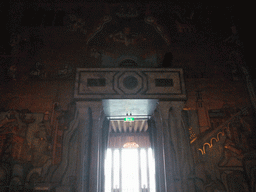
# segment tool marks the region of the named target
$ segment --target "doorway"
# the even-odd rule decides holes
[[[105,192],[156,192],[155,175],[155,160],[153,152],[151,145],[150,136],[147,119],[139,120],[132,121],[118,120],[110,120],[109,129],[109,139],[107,151],[105,157],[105,163],[104,174],[105,184],[104,188]]]
[[[158,101],[157,99],[109,99],[107,100],[103,100],[103,104],[104,112],[109,120],[109,130],[107,152],[105,153],[104,180],[105,178],[104,185],[105,192],[156,192],[155,171],[155,161],[150,134],[151,134],[148,124],[148,121],[151,117],[157,105]]]

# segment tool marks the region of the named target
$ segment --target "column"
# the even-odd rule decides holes
[[[166,173],[166,183],[167,191],[178,191],[191,192],[195,191],[194,187],[193,180],[189,178],[193,173],[193,160],[189,140],[189,132],[185,128],[182,122],[182,113],[184,102],[180,101],[170,101],[172,102],[164,101],[160,101],[158,108],[157,108],[160,114],[160,119],[162,125],[163,137],[165,169]]]
[[[91,101],[87,102],[82,100],[81,102],[77,102],[77,106],[79,109],[80,118],[80,122],[85,125],[80,127],[79,135],[80,151],[80,161],[78,164],[78,192],[90,191],[94,191],[96,192],[100,190],[100,160],[101,156],[100,152],[100,148],[101,134],[102,136],[101,130],[104,118],[103,109],[101,101]]]
[[[177,102],[173,101],[172,103],[171,101],[171,109],[169,112],[169,127],[171,135],[171,139],[173,144],[176,156],[176,165],[179,184],[177,191],[191,192],[195,191],[195,188],[193,180],[193,159],[192,152],[190,146],[189,134],[189,130],[187,130],[182,119],[183,102]]]

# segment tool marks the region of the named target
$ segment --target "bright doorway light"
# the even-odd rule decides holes
[[[105,192],[156,192],[155,179],[155,161],[153,155],[152,148],[108,148],[105,161]]]

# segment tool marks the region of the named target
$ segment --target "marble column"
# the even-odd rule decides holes
[[[157,191],[161,192],[176,191],[175,189],[174,182],[174,174],[175,176],[174,170],[170,170],[174,167],[174,162],[172,161],[176,160],[170,155],[173,155],[173,148],[171,144],[171,141],[169,137],[168,128],[167,129],[168,122],[164,119],[162,115],[163,109],[159,104],[157,108],[154,113],[153,118],[155,122],[155,127],[152,128],[156,129],[155,133],[155,137],[156,139],[154,148],[155,152],[156,169],[156,173]]]
[[[77,103],[81,115],[80,119],[85,122],[85,127],[81,130],[79,135],[80,145],[80,161],[78,164],[78,182],[77,184],[79,192],[90,191],[99,191],[100,177],[100,161],[101,155],[100,150],[101,130],[104,118],[102,103],[101,101],[92,101],[88,102],[82,101]],[[91,129],[91,134],[87,135],[89,129]]]
[[[193,180],[193,178],[189,178],[193,175],[193,160],[189,140],[189,133],[186,129],[182,121],[182,111],[184,102],[178,101],[170,101],[172,102],[164,101],[160,101],[156,111],[154,115],[156,119],[157,131],[162,131],[162,141],[163,153],[162,151],[163,159],[163,163],[165,167],[165,176],[164,174],[165,183],[164,184],[166,188],[165,191],[174,191],[191,192],[195,191]]]

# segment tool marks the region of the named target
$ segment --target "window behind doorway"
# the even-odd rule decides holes
[[[149,137],[147,121],[143,121],[132,122],[116,121],[111,121],[110,126],[110,130],[108,146],[105,161],[105,192],[155,192],[155,161],[150,142],[150,137]]]

